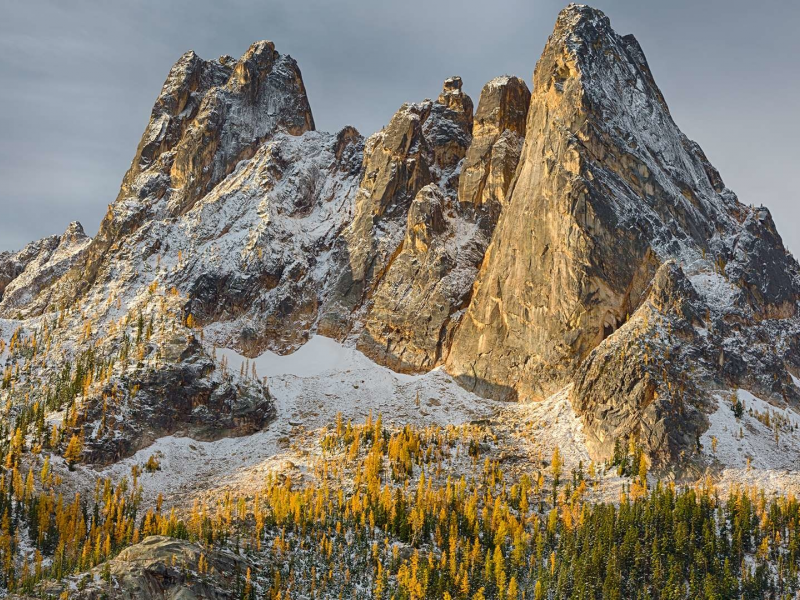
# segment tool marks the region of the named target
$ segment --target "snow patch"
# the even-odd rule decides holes
[[[800,461],[800,414],[788,406],[784,408],[774,406],[743,389],[738,389],[732,392],[722,392],[715,395],[718,405],[717,411],[709,415],[710,427],[701,437],[702,449],[727,468],[746,469],[750,458],[750,469],[767,470],[795,470]],[[732,405],[733,393],[744,405],[744,411],[740,419],[735,416]]]
[[[218,361],[225,357],[230,368],[238,371],[243,364],[250,366],[255,365],[259,376],[273,377],[278,376],[312,377],[321,375],[327,372],[343,372],[355,369],[375,369],[400,379],[411,380],[414,376],[398,374],[374,363],[359,351],[345,346],[329,338],[317,335],[313,337],[296,351],[290,354],[280,355],[269,350],[254,359],[248,359],[230,349],[216,349]]]
[[[583,423],[573,409],[569,399],[572,383],[561,390],[542,401],[520,405],[519,412],[523,418],[530,426],[545,458],[549,458],[557,445],[567,468],[577,467],[579,462],[583,462],[584,466],[588,465],[590,460],[583,429]]]
[[[736,299],[740,292],[738,288],[723,276],[712,270],[708,270],[701,272],[689,275],[689,278],[694,288],[703,299],[712,311],[719,312],[728,312],[734,306]]]
[[[139,475],[147,499],[162,493],[168,501],[214,489],[258,490],[269,473],[295,471],[301,474],[312,467],[313,457],[318,453],[321,429],[335,422],[337,413],[341,413],[344,420],[362,421],[371,412],[376,417],[381,413],[384,423],[400,425],[407,423],[448,425],[489,418],[507,404],[481,398],[460,387],[450,376],[440,369],[416,376],[399,374],[374,363],[360,352],[328,338],[316,336],[294,353],[283,356],[267,351],[252,361],[229,349],[216,349],[217,362],[226,361],[229,370],[237,372],[245,365],[248,371],[255,365],[259,377],[267,376],[270,392],[275,400],[277,416],[264,430],[253,435],[210,442],[199,442],[187,437],[168,436],[160,438],[150,446],[100,472],[101,476],[117,479],[130,475],[133,465],[143,466],[152,455],[160,462],[160,470]]]
[[[489,416],[502,404],[481,398],[465,390],[440,368],[421,375],[400,374],[373,362],[359,351],[322,336],[315,336],[295,353],[283,356],[268,351],[251,361],[230,349],[217,349],[217,357],[220,361],[224,356],[231,370],[251,369],[254,363],[258,377],[267,376],[269,388],[276,401],[278,412],[307,427],[320,427],[332,422],[339,410],[345,418],[360,419],[372,412],[399,423],[414,422],[422,423],[455,424]]]

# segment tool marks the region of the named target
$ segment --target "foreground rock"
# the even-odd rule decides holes
[[[242,598],[248,565],[242,558],[230,552],[221,550],[211,550],[190,542],[162,536],[151,536],[138,544],[124,549],[118,556],[83,575],[69,578],[61,582],[45,582],[39,586],[40,596],[10,596],[19,600],[43,596],[62,597],[62,593],[75,600],[229,600]]]
[[[150,368],[131,368],[107,383],[98,395],[91,395],[84,401],[72,431],[85,437],[83,460],[96,465],[106,465],[132,455],[161,437],[169,435],[188,436],[198,440],[208,441],[253,434],[268,425],[275,415],[275,406],[265,382],[256,379],[239,376],[217,366],[194,337],[175,336],[164,345],[163,363]]]

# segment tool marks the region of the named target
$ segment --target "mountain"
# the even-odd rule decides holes
[[[615,33],[603,12],[572,4],[561,13],[534,71],[532,89],[519,77],[499,76],[483,86],[476,108],[457,77],[446,78],[438,98],[403,104],[384,128],[366,139],[350,125],[333,134],[316,131],[300,68],[270,42],[257,42],[238,60],[225,56],[209,62],[188,51],[170,70],[115,202],[90,240],[77,223],[18,252],[0,254],[0,348],[5,469],[42,469],[46,455],[70,493],[86,494],[132,475],[150,499],[127,498],[128,484],[104,494],[134,506],[129,530],[113,537],[122,553],[104,566],[81,555],[74,563],[97,571],[85,598],[118,593],[101,582],[110,571],[126,593],[171,594],[208,560],[222,565],[208,585],[194,584],[196,597],[223,597],[257,561],[158,538],[140,541],[135,506],[159,507],[140,531],[178,537],[187,499],[230,498],[231,490],[257,496],[265,472],[305,482],[319,472],[317,444],[338,444],[330,432],[334,420],[365,418],[373,408],[388,423],[467,429],[469,456],[487,455],[521,478],[528,469],[552,475],[554,511],[562,461],[583,479],[584,467],[605,464],[597,484],[601,500],[618,489],[612,470],[647,489],[647,471],[687,482],[705,475],[736,481],[759,478],[780,491],[800,483],[789,471],[800,456],[800,266],[784,246],[768,209],[741,204],[699,147],[678,129],[636,38]],[[156,527],[164,499],[173,512],[161,530]],[[476,469],[454,461],[456,479]],[[363,434],[375,444],[371,411]],[[184,566],[167,560],[173,544]],[[67,587],[51,583],[47,593],[66,593]],[[134,573],[125,565],[147,563]]]
[[[800,401],[791,377],[800,367],[797,308],[800,291],[800,269],[781,241],[767,208],[742,205],[698,147],[678,129],[635,38],[616,35],[604,14],[575,5],[560,15],[534,74],[533,92],[518,77],[498,77],[484,86],[475,113],[458,77],[447,78],[438,99],[403,105],[384,129],[365,140],[350,126],[335,135],[316,132],[299,67],[267,41],[254,44],[237,62],[229,57],[207,62],[189,51],[171,69],[115,203],[90,242],[74,224],[61,240],[45,239],[2,261],[5,286],[0,316],[40,319],[66,305],[100,330],[124,315],[158,315],[159,302],[203,330],[204,341],[254,357],[265,351],[292,352],[316,333],[353,345],[377,363],[403,373],[420,373],[443,365],[465,388],[487,398],[518,401],[541,400],[571,385],[570,402],[584,423],[592,458],[609,459],[616,441],[637,438],[655,462],[668,466],[693,451],[715,407],[714,390],[742,387],[781,403]],[[173,357],[205,352],[186,346]],[[170,358],[157,369],[175,370]],[[126,443],[129,453],[144,442]]]

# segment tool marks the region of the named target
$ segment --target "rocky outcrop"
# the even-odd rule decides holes
[[[429,184],[418,192],[409,209],[406,233],[396,256],[371,297],[371,304],[357,346],[365,354],[397,371],[410,372],[429,370],[437,365],[447,347],[457,320],[452,317],[463,306],[482,255],[482,244],[471,236],[466,239],[459,239],[459,234],[465,231],[467,222],[456,212],[457,204],[434,184]]]
[[[10,596],[19,600],[35,597],[61,597],[63,593],[77,600],[232,600],[241,597],[240,585],[250,565],[240,556],[228,551],[205,548],[198,544],[163,536],[150,536],[141,542],[125,549],[113,559],[93,569],[78,586],[78,576],[60,581],[46,581],[38,585],[37,596]],[[205,574],[198,576],[201,557]]]
[[[185,212],[199,198],[230,173],[238,162],[251,157],[264,140],[281,130],[295,136],[315,128],[298,65],[292,58],[277,53],[272,42],[262,41],[252,45],[231,70],[225,84],[211,89],[201,101],[196,114],[175,147],[175,156],[170,168],[170,187],[180,191],[169,199],[176,212]]]
[[[616,444],[626,445],[632,438],[646,452],[654,464],[664,467],[671,459],[680,458],[680,468],[688,466],[687,458],[699,451],[697,440],[707,425],[702,409],[707,400],[686,365],[696,365],[703,368],[704,344],[695,328],[703,323],[698,309],[702,301],[676,262],[670,261],[659,268],[650,284],[646,299],[621,327],[598,345],[580,365],[576,371],[570,397],[573,408],[583,418],[587,447],[596,460],[611,460]]]
[[[530,103],[530,92],[524,81],[516,77],[503,76],[492,80],[482,90],[476,114],[472,140],[464,161],[459,179],[458,201],[480,207],[490,204],[488,211],[495,223],[501,208],[507,200],[506,196],[516,171],[524,139],[528,108]]]
[[[99,393],[88,397],[83,402],[73,430],[84,439],[83,461],[93,464],[110,464],[133,454],[163,436],[175,434],[201,440],[212,440],[255,433],[265,427],[275,415],[275,407],[265,383],[246,374],[239,377],[218,365],[204,351],[196,338],[178,334],[161,344],[160,365],[134,365],[102,387]]]
[[[49,304],[52,298],[58,296],[59,290],[53,288],[53,284],[84,258],[91,240],[85,233],[80,223],[72,222],[61,236],[51,236],[27,245],[24,249],[18,252],[0,254],[0,317],[13,318],[35,314]]]
[[[724,258],[725,262],[722,266],[727,278],[735,283],[742,291],[746,305],[759,319],[789,318],[797,314],[798,286],[798,273],[797,264],[785,248],[769,211],[766,207],[762,206],[747,211],[741,227],[730,244],[728,253]]]
[[[309,132],[302,136],[279,135],[262,146],[251,161],[199,202],[182,219],[180,227],[172,228],[166,236],[173,257],[179,252],[186,258],[181,267],[165,274],[166,279],[188,294],[185,311],[192,314],[199,324],[209,329],[210,338],[220,345],[235,347],[250,356],[258,355],[266,348],[283,353],[296,349],[308,339],[319,317],[320,306],[328,281],[337,274],[337,266],[328,257],[353,212],[353,201],[361,173],[362,138],[354,128],[346,128],[337,135]],[[142,240],[150,239],[161,224],[154,222],[143,233]]]
[[[456,168],[465,154],[470,141],[472,114],[472,103],[461,90],[461,78],[452,78],[446,81],[439,101],[403,105],[393,117],[387,127],[369,138],[364,149],[363,178],[356,196],[352,221],[342,234],[336,249],[340,272],[327,299],[319,327],[320,333],[340,339],[346,337],[358,320],[358,316],[368,313],[372,295],[400,250],[405,234],[410,206],[420,189],[435,182],[445,194],[454,194],[457,187]]]
[[[404,237],[370,299],[370,304],[358,342],[358,348],[378,362],[399,371],[419,372],[433,368],[446,358],[454,331],[468,302],[474,281],[518,162],[529,94],[524,82],[516,78],[505,77],[492,80],[482,91],[471,141],[459,133],[450,141],[443,135],[434,138],[433,148],[450,148],[461,164],[458,186],[429,184],[418,192],[409,208]],[[446,124],[461,123],[463,132],[472,122],[472,104],[462,98],[460,79],[454,78],[446,81],[437,105],[468,109],[469,118],[456,111],[451,119],[438,119],[433,121]],[[434,158],[433,163],[441,168],[455,163]],[[440,125],[429,130],[447,131],[447,127]],[[463,185],[466,172],[471,174],[468,184]]]

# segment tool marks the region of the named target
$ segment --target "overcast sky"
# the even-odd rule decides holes
[[[21,248],[28,241],[63,231],[70,221],[80,219],[89,235],[93,235],[131,160],[157,94],[171,65],[189,48],[206,59],[228,54],[239,57],[254,40],[271,39],[279,51],[296,57],[301,68],[318,129],[334,131],[350,123],[366,135],[380,129],[403,102],[437,96],[444,78],[457,73],[476,102],[481,86],[496,75],[515,74],[528,80],[564,1],[542,0],[258,0],[123,0],[0,0],[0,250]],[[641,44],[678,125],[701,146],[743,203],[768,205],[791,251],[800,254],[800,67],[800,2],[791,0],[595,0],[619,33],[634,33]]]

